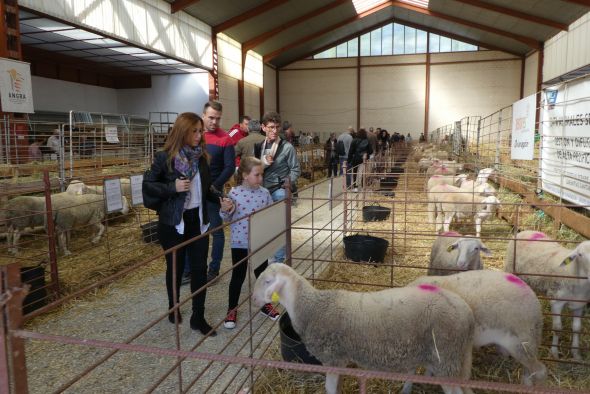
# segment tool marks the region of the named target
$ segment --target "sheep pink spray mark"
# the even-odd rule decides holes
[[[444,232],[440,235],[443,236],[461,236],[461,234],[455,231],[447,231],[449,232]]]
[[[508,281],[521,287],[525,287],[526,285],[526,283],[516,276],[511,274],[507,274],[505,277],[507,281]]]
[[[529,240],[537,240],[541,239],[546,238],[546,234],[545,234],[541,232],[534,232],[529,238]]]
[[[417,287],[423,291],[436,292],[440,289],[438,287],[433,285],[427,284],[422,284]]]

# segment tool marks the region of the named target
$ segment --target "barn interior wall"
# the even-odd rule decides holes
[[[536,52],[526,58],[525,62],[524,85],[523,93],[523,97],[526,97],[537,92],[537,79],[539,56],[539,52]]]
[[[73,0],[53,0],[49,1],[29,0],[19,0],[19,6],[29,8],[66,21],[103,33],[107,36],[120,39],[139,46],[155,50],[170,56],[176,57],[208,68],[212,67],[211,27],[185,12],[170,14],[170,4],[163,0],[95,0],[91,1]]]
[[[201,114],[203,106],[208,99],[208,73],[193,73],[187,74],[152,76],[152,87],[148,89],[123,89],[117,90],[118,102],[118,113],[131,114],[148,117],[150,112],[174,112],[178,113],[187,112],[194,112]]]
[[[465,116],[486,115],[519,99],[520,89],[521,60],[509,54],[491,51],[438,54],[431,56],[429,119],[429,130],[451,123]],[[356,126],[357,107],[356,98],[357,92],[356,59],[322,59],[298,61],[280,70],[279,85],[280,106],[282,117],[294,123],[295,130],[320,132],[323,137],[331,131],[344,131],[349,125]],[[426,68],[424,55],[405,55],[361,58],[360,121],[362,127],[383,127],[390,131],[410,132],[415,138],[423,131],[425,114]]]
[[[247,115],[255,119],[259,119],[260,115],[260,104],[259,93],[260,91],[258,86],[253,85],[249,83],[244,83],[244,115]]]
[[[223,113],[221,121],[221,127],[227,130],[229,128],[238,121],[239,113],[238,90],[238,80],[229,76],[220,73],[219,78],[219,100],[223,106]]]
[[[276,71],[272,68],[265,65],[263,78],[264,78],[264,112],[269,111],[277,111],[276,104],[277,87],[276,84]]]
[[[590,64],[590,52],[588,49],[590,33],[590,11],[569,26],[569,31],[562,31],[544,43],[544,49],[543,76],[543,81],[547,81],[571,71]]]
[[[44,111],[67,112],[71,110],[110,113],[118,113],[118,97],[116,89],[102,87],[65,81],[54,79],[32,76],[32,86],[34,107],[36,111]]]

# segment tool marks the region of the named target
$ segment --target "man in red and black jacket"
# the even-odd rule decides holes
[[[248,115],[244,115],[240,117],[240,123],[234,124],[229,130],[228,134],[234,145],[234,146],[244,137],[248,136],[249,132],[249,123],[251,119]],[[236,155],[235,162],[235,168],[239,167],[240,161],[240,157]]]
[[[212,187],[219,192],[223,192],[225,184],[230,178],[234,174],[235,168],[234,164],[235,160],[234,144],[228,134],[223,129],[219,127],[222,114],[222,104],[216,101],[210,101],[205,104],[203,111],[203,118],[205,131],[204,136],[206,145],[206,149],[210,156],[210,170],[212,182]],[[219,275],[220,265],[223,258],[223,252],[225,240],[223,229],[212,232],[213,238],[211,256],[211,260],[208,271],[208,281],[214,280]],[[219,227],[223,222],[219,214],[220,208],[220,202],[207,201],[207,207],[211,228]]]

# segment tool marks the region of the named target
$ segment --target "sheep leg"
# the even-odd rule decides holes
[[[402,390],[400,394],[411,394],[413,385],[413,382],[411,381],[405,381]],[[424,376],[432,376],[433,374],[430,368],[426,368],[425,371]]]
[[[341,391],[341,385],[340,376],[337,374],[327,373],[326,375],[326,379],[325,384],[326,394],[339,394]]]
[[[572,310],[573,317],[572,324],[572,343],[571,347],[573,356],[575,360],[581,361],[581,356],[579,347],[580,341],[579,339],[582,326],[582,317],[584,310],[585,303],[582,307],[574,310]]]
[[[17,254],[18,252],[18,244],[20,237],[21,234],[18,228],[17,227],[14,231],[12,241],[12,252],[13,254]]]
[[[8,251],[13,254],[17,253],[16,252],[13,244],[14,226],[10,225],[7,230],[7,239]]]
[[[444,222],[444,231],[447,232],[449,231],[451,223],[455,214],[454,212],[447,212],[445,213]]]
[[[62,251],[64,255],[64,256],[68,256],[72,253],[67,249],[67,231],[60,231],[58,234],[58,244]]]
[[[512,337],[509,342],[502,343],[502,346],[497,346],[505,351],[523,366],[523,374],[522,383],[528,386],[530,386],[536,383],[542,383],[546,377],[546,367],[537,358],[536,342],[533,338],[531,342],[525,338]]]
[[[480,217],[476,216],[475,218],[476,236],[476,237],[480,237],[481,229],[482,220]]]
[[[552,354],[556,359],[559,358],[558,346],[559,342],[559,338],[558,333],[562,328],[561,313],[564,307],[567,302],[565,301],[551,300],[552,321],[553,335],[551,351]]]
[[[436,223],[436,218],[437,220],[436,213],[436,207],[434,203],[428,203],[428,210],[429,222],[432,223]]]
[[[104,233],[105,227],[102,223],[98,222],[96,225],[97,229],[98,227],[98,232],[96,236],[93,238],[91,242],[94,244],[96,244],[99,242],[102,235]]]

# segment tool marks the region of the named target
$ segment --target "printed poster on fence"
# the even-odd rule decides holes
[[[3,112],[25,113],[34,113],[34,109],[30,68],[30,64],[14,60],[4,58],[0,58],[0,99],[1,107]]]
[[[543,141],[541,172],[543,190],[547,191],[575,204],[584,205],[589,209],[590,201],[590,77],[560,85],[544,91],[542,114],[542,131]]]
[[[107,142],[112,143],[118,143],[120,142],[118,136],[117,126],[105,126],[105,137]]]
[[[512,104],[512,129],[511,160],[533,160],[534,156],[535,132],[536,98],[536,94],[533,94]]]

